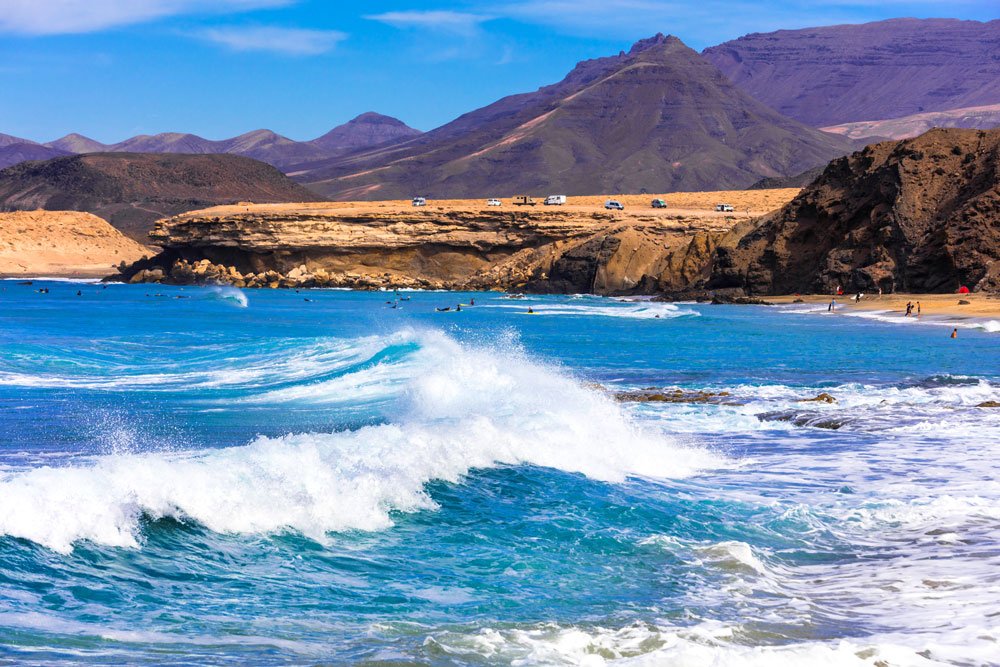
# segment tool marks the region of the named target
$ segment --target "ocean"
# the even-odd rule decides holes
[[[0,297],[0,664],[171,665],[278,664],[459,665],[1000,665],[1000,409],[975,406],[1000,399],[1000,338],[995,322],[960,322],[914,323],[787,307],[669,304],[580,296],[509,297],[488,293],[306,291],[2,281]],[[618,402],[614,393],[647,389],[712,393],[700,402]],[[804,401],[824,392],[837,402]]]

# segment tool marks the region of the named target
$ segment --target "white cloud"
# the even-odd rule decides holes
[[[35,35],[84,33],[139,23],[171,16],[196,13],[232,13],[272,7],[287,6],[297,0],[1,0],[0,5],[0,33],[13,33]]]
[[[261,26],[238,27],[233,26],[206,29],[198,32],[197,36],[237,51],[262,51],[300,56],[321,54],[330,51],[341,41],[347,38],[348,34],[338,31],[289,28]]]
[[[478,32],[480,25],[487,21],[492,20],[492,16],[470,13],[445,10],[431,10],[427,11],[398,11],[366,16],[365,18],[387,24],[399,28],[410,28],[430,30],[445,32],[466,36],[470,36]]]

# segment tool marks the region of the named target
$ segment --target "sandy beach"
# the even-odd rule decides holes
[[[871,311],[883,311],[904,316],[907,302],[919,303],[921,316],[957,318],[1000,318],[1000,294],[975,293],[971,294],[909,294],[897,293],[881,295],[865,295],[860,302],[855,303],[853,296],[845,295],[834,297],[827,295],[786,295],[770,297],[764,297],[767,301],[778,304],[792,304],[799,300],[808,304],[828,305],[832,299],[836,299],[838,310],[842,312]]]

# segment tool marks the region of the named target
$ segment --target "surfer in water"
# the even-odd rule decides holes
[[[529,306],[527,312],[527,314],[534,314],[534,313],[533,309]]]

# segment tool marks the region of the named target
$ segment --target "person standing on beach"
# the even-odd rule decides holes
[[[921,314],[921,307],[920,302],[916,302],[916,306],[917,316],[918,318]]]
[[[911,316],[913,308],[913,306],[912,302],[907,302],[906,307],[906,311],[904,316],[907,317]]]
[[[835,312],[836,308],[836,300],[834,299],[833,298],[828,306],[828,312]]]

